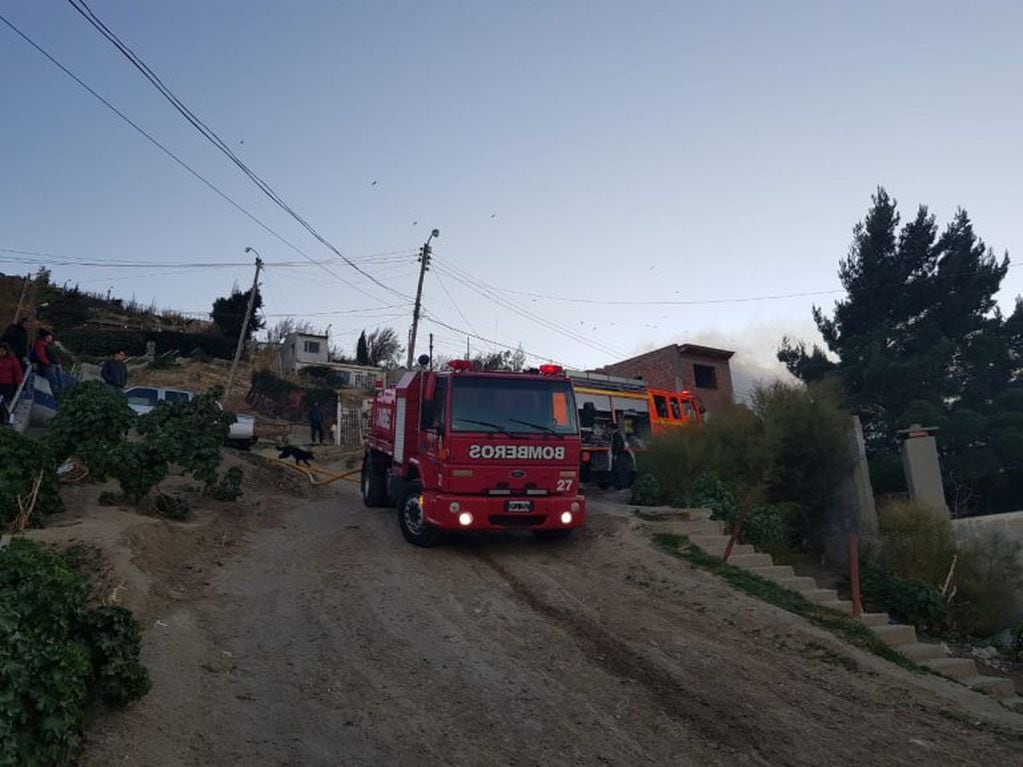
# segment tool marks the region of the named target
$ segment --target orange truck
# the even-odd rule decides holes
[[[582,444],[580,459],[580,481],[593,483],[602,489],[612,486],[620,489],[630,486],[636,474],[636,454],[643,451],[650,439],[686,425],[702,424],[705,410],[698,396],[686,390],[674,391],[649,388],[642,379],[632,379],[591,372],[567,371],[572,382],[578,409]]]

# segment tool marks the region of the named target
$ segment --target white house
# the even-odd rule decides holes
[[[306,333],[291,333],[281,343],[278,355],[281,373],[296,373],[305,367],[314,366],[326,367],[336,372],[342,385],[362,389],[372,389],[378,380],[383,380],[386,374],[384,370],[377,367],[330,361],[328,357],[328,336]]]

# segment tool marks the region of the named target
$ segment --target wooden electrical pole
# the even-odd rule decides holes
[[[21,314],[25,299],[27,294],[30,281],[30,276],[27,274],[23,281],[23,284],[16,311],[13,319],[12,324],[17,322],[21,316]]]
[[[415,346],[421,307],[421,298],[425,274],[428,269],[431,255],[430,243],[433,238],[438,237],[440,233],[438,229],[433,229],[426,242],[421,249],[419,259],[421,266],[418,280],[418,284],[414,306],[412,327],[411,328],[408,348],[406,368],[410,371],[413,367]]]
[[[247,332],[253,310],[254,302],[258,286],[258,280],[263,263],[257,252],[255,262],[255,274],[240,335],[237,344],[235,354],[223,396],[225,403],[231,390],[244,345]],[[246,252],[256,252],[254,249],[246,247]]]

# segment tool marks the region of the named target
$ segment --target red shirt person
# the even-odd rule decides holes
[[[23,379],[21,365],[8,343],[0,343],[0,394],[6,404],[12,399]]]

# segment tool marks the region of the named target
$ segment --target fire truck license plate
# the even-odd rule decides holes
[[[527,512],[532,510],[533,505],[532,501],[526,500],[510,500],[506,502],[506,509],[510,512]]]

